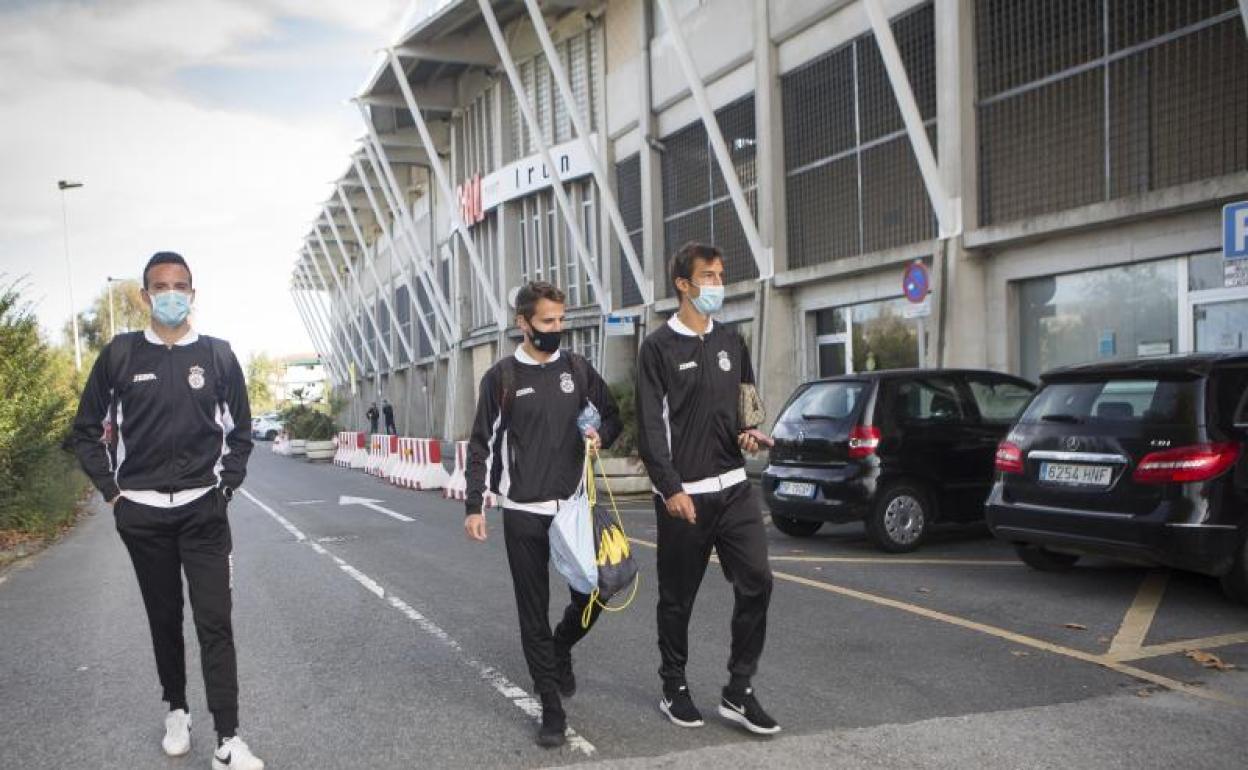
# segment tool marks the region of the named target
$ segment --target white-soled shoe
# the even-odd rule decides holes
[[[254,755],[242,739],[235,736],[224,741],[217,749],[214,755],[212,765],[213,770],[262,770],[265,766],[264,762]]]
[[[165,721],[165,735],[162,741],[162,747],[167,756],[174,757],[180,757],[189,753],[191,746],[191,717],[187,711],[180,709],[168,712]]]

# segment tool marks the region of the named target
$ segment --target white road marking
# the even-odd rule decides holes
[[[279,523],[299,542],[307,544],[314,552],[327,556],[345,573],[372,593],[408,618],[426,633],[452,650],[459,661],[473,671],[513,705],[531,718],[540,721],[541,715],[540,702],[493,667],[471,656],[460,643],[439,626],[371,578],[305,535],[286,519],[245,489],[241,489],[242,494]],[[569,727],[566,732],[569,747],[587,756],[596,755],[596,746]]]
[[[414,519],[405,515],[395,512],[378,504],[380,500],[371,499],[346,496],[340,496],[338,504],[341,506],[350,505],[361,505],[401,521],[406,522],[412,522]]]
[[[324,503],[324,500],[303,500],[301,501],[287,501],[286,504],[289,505],[306,505]]]

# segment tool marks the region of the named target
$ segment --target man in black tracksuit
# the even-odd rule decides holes
[[[679,312],[644,340],[639,356],[637,394],[639,452],[654,486],[657,522],[659,597],[657,617],[663,691],[660,709],[676,725],[696,728],[704,723],[685,680],[690,614],[712,550],[716,551],[735,592],[728,686],[723,690],[719,714],[757,734],[773,734],[781,729],[759,704],[750,685],[764,645],[772,578],[767,555],[766,535],[758,496],[747,478],[742,450],[757,452],[760,434],[744,430],[737,412],[741,384],[754,384],[749,352],[739,334],[714,322],[710,316],[721,308],[723,295],[723,259],[715,247],[690,243],[673,256],[670,275],[681,300]]]
[[[580,486],[585,458],[585,440],[577,424],[578,416],[587,405],[595,406],[601,418],[600,428],[586,430],[586,437],[602,446],[611,446],[621,429],[617,406],[602,378],[582,356],[559,349],[564,313],[564,293],[546,282],[533,282],[521,288],[516,299],[517,322],[526,339],[513,356],[496,363],[482,378],[468,456],[465,528],[470,538],[484,541],[487,529],[482,509],[486,488],[498,496],[503,512],[504,538],[517,604],[524,655],[543,708],[538,744],[549,747],[563,745],[567,721],[560,698],[573,696],[576,688],[570,650],[589,630],[582,626],[582,614],[591,597],[571,590],[571,600],[552,636],[549,621],[549,528],[562,502],[572,498]],[[591,609],[590,628],[601,610]]]
[[[183,634],[183,571],[186,575],[201,654],[207,700],[219,738],[213,768],[256,770],[265,766],[238,737],[238,685],[232,623],[232,540],[226,507],[243,480],[251,447],[249,402],[242,370],[226,342],[196,334],[187,321],[193,295],[190,270],[181,256],[165,251],[153,256],[144,270],[144,297],[153,314],[149,330],[117,336],[102,350],[85,385],[71,437],[82,468],[114,510],[116,526],[132,560],[147,613],[164,701],[169,703],[163,747],[169,756],[182,756],[190,751],[190,719],[187,701]]]

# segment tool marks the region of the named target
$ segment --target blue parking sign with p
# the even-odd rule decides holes
[[[1225,205],[1223,212],[1223,251],[1225,260],[1248,259],[1248,201]]]

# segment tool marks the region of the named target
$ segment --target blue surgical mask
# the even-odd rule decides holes
[[[189,315],[191,302],[190,296],[180,291],[173,290],[151,295],[153,318],[163,325],[175,328],[181,326]]]
[[[699,286],[699,296],[691,297],[691,301],[696,309],[703,315],[710,315],[717,312],[721,309],[726,291],[722,285],[710,285],[706,286]]]

